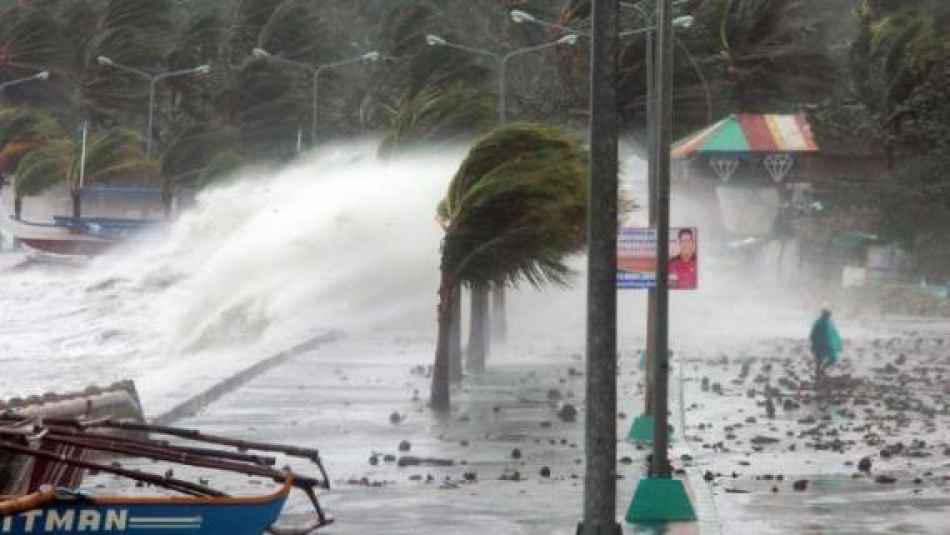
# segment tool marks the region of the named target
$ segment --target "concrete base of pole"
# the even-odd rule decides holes
[[[622,526],[619,524],[590,526],[592,527],[585,529],[584,523],[579,523],[576,530],[575,535],[622,535]]]
[[[642,478],[638,485],[626,515],[626,522],[633,523],[681,522],[693,521],[697,519],[694,509],[682,481],[676,479],[658,478]]]
[[[630,443],[652,444],[654,437],[654,418],[649,415],[642,415],[635,418],[633,422],[630,430],[626,439]]]

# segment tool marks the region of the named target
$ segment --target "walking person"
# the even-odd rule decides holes
[[[838,361],[838,356],[842,349],[842,342],[839,334],[831,319],[831,311],[829,307],[824,307],[819,318],[813,324],[810,334],[811,349],[815,359],[815,383],[816,387],[823,378],[827,369]]]

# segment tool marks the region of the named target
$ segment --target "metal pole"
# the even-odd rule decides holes
[[[147,131],[146,144],[146,159],[151,157],[152,142],[153,114],[154,103],[155,87],[160,77],[150,77],[149,102],[149,107]]]
[[[576,530],[583,535],[621,534],[621,528],[616,521],[616,371],[617,367],[616,318],[616,259],[618,172],[618,113],[617,99],[618,61],[618,0],[593,0],[593,42],[591,50],[592,69],[591,74],[590,176],[588,210],[588,244],[586,425],[585,453],[587,462],[585,481],[583,524]]]
[[[656,131],[656,95],[654,33],[650,31],[645,33],[647,63],[646,68],[647,82],[647,146],[648,176],[648,201],[647,206],[648,226],[655,229],[657,222],[656,144],[657,140]],[[656,313],[656,288],[649,288],[647,295],[647,323],[646,360],[647,387],[644,403],[644,415],[653,415],[653,395],[654,373],[656,361],[655,327]]]
[[[668,456],[668,409],[669,341],[669,294],[668,275],[670,220],[670,150],[672,142],[673,33],[671,0],[659,0],[658,6],[657,67],[657,106],[656,180],[658,200],[657,207],[657,245],[656,322],[655,327],[656,361],[654,383],[654,448],[651,476],[665,478],[671,477]]]

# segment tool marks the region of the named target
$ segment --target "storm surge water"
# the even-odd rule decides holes
[[[156,415],[242,369],[333,330],[354,336],[385,331],[403,331],[434,343],[441,230],[435,219],[435,208],[467,151],[463,148],[388,160],[376,158],[377,143],[368,141],[321,148],[282,170],[246,170],[225,184],[203,191],[195,205],[164,229],[90,261],[28,253],[0,254],[0,398],[76,389],[123,379],[135,379],[147,412]],[[674,347],[703,346],[711,339],[744,338],[750,335],[793,335],[805,327],[807,316],[782,314],[786,297],[762,287],[741,272],[731,273],[703,238],[700,211],[683,199],[674,202],[674,225],[700,227],[700,290],[673,293],[670,328]],[[541,345],[581,350],[586,329],[584,257],[570,259],[577,272],[572,288],[535,290],[523,286],[509,295],[509,323],[514,342],[496,358],[514,358]],[[622,350],[637,350],[645,332],[645,300],[643,291],[621,291],[618,324]],[[645,195],[644,162],[633,156],[623,159],[623,182],[642,207]],[[629,224],[645,225],[643,209],[630,216]]]
[[[184,213],[167,229],[87,262],[29,254],[3,254],[0,325],[0,397],[69,389],[126,378],[135,379],[149,412],[167,407],[181,392],[198,388],[228,370],[234,371],[328,331],[337,329],[352,335],[366,330],[423,324],[434,329],[439,247],[442,232],[435,220],[435,208],[465,153],[461,150],[383,161],[376,158],[376,143],[366,142],[324,148],[279,172],[245,171],[227,184],[202,192],[194,208]]]

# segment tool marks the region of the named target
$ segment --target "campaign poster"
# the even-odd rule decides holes
[[[655,288],[656,284],[657,253],[656,248],[656,228],[624,228],[619,232],[617,251],[618,263],[617,286],[621,289],[644,289]],[[694,227],[671,228],[669,239],[670,254],[669,265],[669,289],[674,290],[694,290],[698,288],[699,277],[698,262],[698,229]]]

